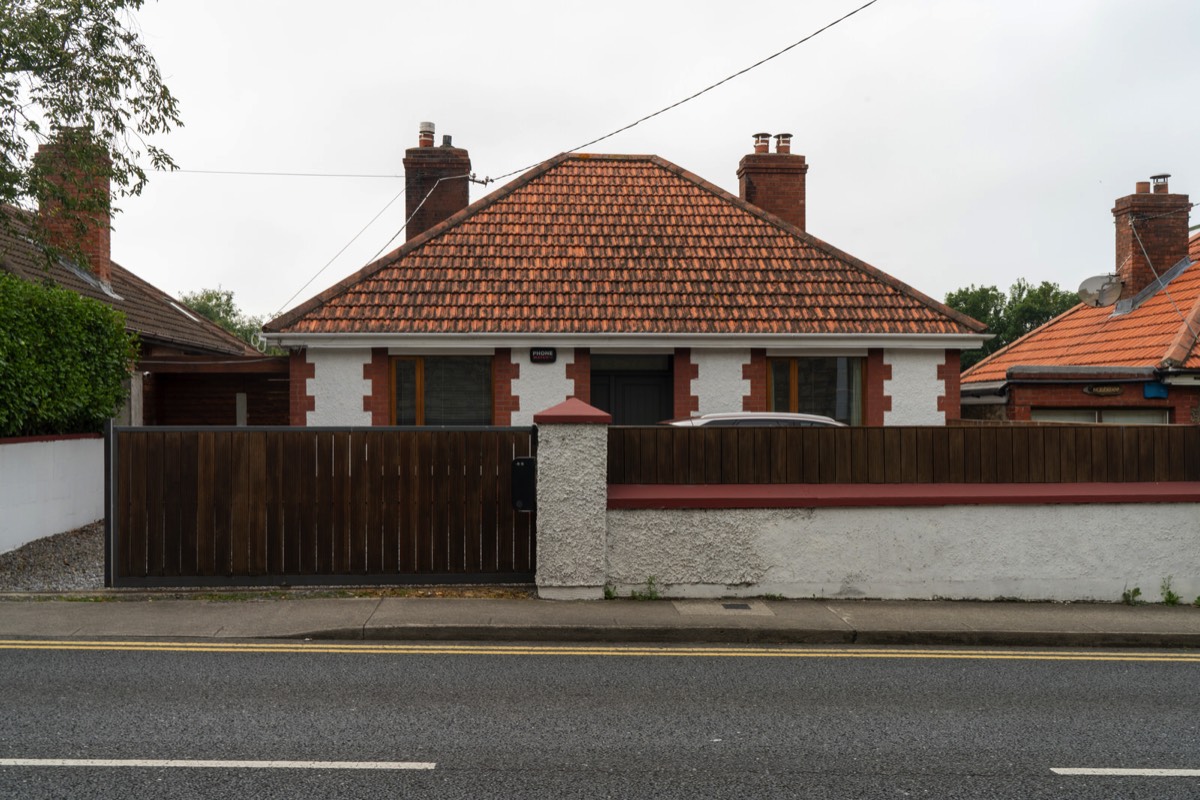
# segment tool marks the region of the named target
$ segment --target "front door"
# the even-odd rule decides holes
[[[658,423],[671,417],[673,410],[672,356],[666,355],[616,355],[592,354],[591,389],[592,405],[611,414],[615,425],[646,425]]]

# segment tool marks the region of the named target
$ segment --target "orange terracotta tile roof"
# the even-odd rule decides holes
[[[266,326],[266,330],[289,333],[879,333],[970,334],[984,327],[893,278],[656,156],[573,155],[553,158]]]
[[[1010,368],[1025,366],[1124,367],[1181,367],[1187,369],[1200,369],[1200,349],[1195,332],[1200,332],[1200,264],[1193,263],[1170,282],[1165,291],[1161,290],[1127,315],[1115,316],[1113,307],[1095,308],[1079,305],[989,356],[963,373],[962,384],[1004,381]],[[1191,239],[1192,261],[1200,245],[1200,236]]]

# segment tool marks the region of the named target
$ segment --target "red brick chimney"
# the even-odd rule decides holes
[[[805,203],[805,184],[808,167],[804,156],[792,154],[790,150],[791,134],[776,134],[776,149],[774,153],[769,152],[771,134],[757,133],[755,137],[754,152],[743,157],[738,166],[739,192],[741,198],[777,216],[804,231],[806,222]]]
[[[1170,194],[1167,181],[1170,175],[1154,175],[1151,180],[1138,182],[1134,194],[1118,199],[1112,211],[1115,224],[1117,274],[1123,285],[1120,300],[1131,298],[1188,255],[1189,237],[1188,227],[1190,203],[1188,195]]]
[[[403,161],[406,177],[406,218],[410,219],[406,229],[406,241],[412,239],[466,207],[469,203],[469,182],[467,177],[472,170],[468,150],[452,147],[450,136],[443,136],[442,146],[434,147],[434,123],[423,121],[420,125],[418,147],[407,149]]]
[[[110,185],[111,163],[106,151],[93,141],[89,132],[82,129],[60,129],[52,140],[40,146],[35,157],[35,164],[49,185],[39,198],[38,220],[47,244],[61,251],[63,256],[69,259],[81,254],[92,272],[103,283],[111,283],[110,216]]]

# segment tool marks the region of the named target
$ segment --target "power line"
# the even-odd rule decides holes
[[[277,317],[288,307],[290,303],[314,281],[396,201],[407,189],[402,189],[348,242],[315,273],[311,278],[283,303],[280,310],[271,315],[271,319]],[[368,264],[374,262],[379,256],[407,227],[442,181],[457,179],[471,179],[471,174],[455,175],[438,178],[403,224],[381,249],[368,260]]]
[[[600,137],[572,148],[565,152],[575,152],[605,140],[676,108],[794,49],[875,4],[879,0],[869,0],[864,4],[790,45],[752,64],[693,94]],[[407,227],[411,220],[442,181],[461,178],[475,180],[473,174],[439,178],[418,205],[414,212],[388,241],[367,263],[374,262]],[[398,193],[364,228],[282,305],[284,309],[339,256],[398,198]],[[396,177],[392,176],[343,176],[297,173],[216,173],[221,174],[252,174],[325,177]],[[487,177],[476,181],[485,184],[524,172],[542,162],[538,162],[493,178]]]
[[[220,175],[286,177],[348,178],[368,178],[401,179],[405,177],[402,173],[398,175],[388,174],[364,174],[330,173],[284,172],[253,171],[188,169],[178,169],[174,170],[158,170],[158,172],[168,173],[172,172],[181,173]]]
[[[367,263],[373,263],[407,227],[408,223],[409,224],[443,180],[466,179],[471,179],[474,175],[469,173],[468,174],[452,176],[444,176],[437,179],[434,184],[422,199],[413,212],[404,223],[379,251],[378,250]]]
[[[271,319],[277,317],[303,291],[318,277],[376,221],[399,197],[405,193],[406,189],[401,189],[377,214],[336,253],[302,286],[290,297],[284,302],[279,310],[271,315]]]
[[[870,0],[864,4],[796,42],[725,78],[693,94],[600,137],[565,151],[569,153],[578,151],[605,140],[680,106],[772,60],[805,43],[874,4],[879,0]],[[500,180],[526,171],[543,162],[538,162],[488,180]]]
[[[1144,245],[1132,218],[1130,220],[1130,227],[1136,239],[1150,269],[1160,287],[1175,311],[1190,333],[1195,337],[1200,338],[1200,334],[1192,328],[1190,321],[1183,314],[1176,303],[1169,290],[1166,283],[1163,282],[1156,269]]]

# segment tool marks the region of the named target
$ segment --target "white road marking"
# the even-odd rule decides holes
[[[1200,769],[1164,769],[1112,768],[1052,768],[1052,772],[1060,775],[1083,776],[1136,776],[1159,777],[1200,777]]]
[[[179,760],[175,759],[159,760],[131,759],[30,759],[0,758],[0,766],[35,767],[120,767],[151,768],[214,768],[237,769],[319,769],[342,770],[434,770],[437,764],[431,762],[366,762],[344,761],[281,761],[221,760]]]

